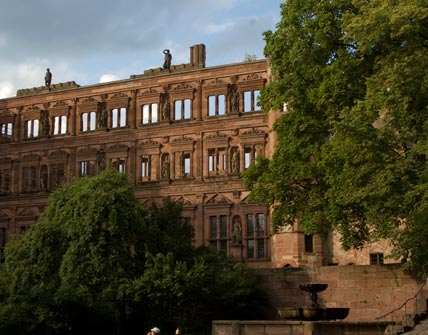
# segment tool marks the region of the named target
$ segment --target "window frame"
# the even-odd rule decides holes
[[[27,139],[31,139],[38,138],[40,135],[40,123],[39,119],[35,118],[36,119],[29,119],[25,120],[24,124],[25,132],[25,138]]]
[[[81,131],[84,132],[88,132],[96,130],[97,126],[97,113],[93,111],[89,112],[85,112],[81,113]]]
[[[217,94],[215,95],[208,95],[207,98],[207,113],[208,117],[221,116],[226,115],[226,95],[224,94]]]
[[[209,215],[209,229],[210,233],[209,238],[209,242],[210,246],[214,247],[217,251],[225,253],[227,256],[228,250],[228,237],[229,217],[227,214],[223,214],[213,214]]]
[[[1,138],[12,139],[13,137],[13,123],[11,122],[5,122],[0,125],[0,136]]]
[[[174,108],[174,112],[173,113],[174,117],[174,121],[179,121],[188,120],[192,119],[192,99],[188,98],[183,98],[181,99],[175,99],[173,104]]]
[[[155,102],[151,102],[153,103],[146,103],[141,105],[141,125],[145,125],[154,124],[159,122],[159,103]],[[145,109],[147,112],[147,117],[145,117]],[[145,122],[146,118],[148,120]],[[156,108],[153,107],[157,106],[156,107]]]
[[[384,253],[378,252],[374,252],[369,254],[370,264],[371,265],[384,265]]]
[[[111,122],[111,128],[114,129],[118,129],[127,127],[128,109],[125,107],[115,107],[117,108],[113,108],[110,110]]]
[[[245,235],[243,239],[245,241],[245,245],[246,259],[250,260],[254,260],[265,259],[268,257],[267,252],[268,243],[267,240],[268,236],[266,221],[266,213],[258,211],[245,213]],[[263,229],[260,229],[262,225]]]
[[[254,112],[258,112],[262,111],[262,110],[261,106],[258,106],[257,101],[260,95],[260,89],[247,89],[243,91],[243,112],[245,113]]]
[[[53,133],[54,136],[67,134],[68,128],[68,116],[66,115],[57,115],[53,117],[53,122],[54,126]]]

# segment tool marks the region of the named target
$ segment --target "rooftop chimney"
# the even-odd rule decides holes
[[[204,44],[196,44],[198,45],[191,46],[190,49],[190,64],[193,66],[198,67],[205,68],[206,55],[205,46]]]

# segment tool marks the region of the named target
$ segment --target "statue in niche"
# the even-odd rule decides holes
[[[106,156],[105,152],[101,151],[100,150],[97,154],[97,158],[98,170],[100,172],[104,170],[105,170],[106,166]]]
[[[98,123],[100,128],[104,128],[107,127],[107,111],[105,103],[101,103],[100,105],[99,112],[99,116]]]
[[[48,67],[45,75],[45,87],[50,89],[52,78],[52,73],[51,73],[49,68]]]
[[[47,188],[48,174],[46,165],[44,165],[41,167],[40,178],[40,187],[42,190],[46,190]]]
[[[169,179],[170,171],[170,166],[169,157],[168,155],[164,155],[162,163],[161,174],[161,175],[163,179]]]
[[[239,173],[239,152],[237,148],[234,148],[233,151],[231,161],[231,169],[232,173]]]
[[[50,128],[49,121],[48,111],[44,111],[42,114],[42,135],[44,136],[48,136]]]
[[[163,50],[164,56],[164,60],[163,69],[170,69],[171,66],[172,56],[169,49],[165,49]]]
[[[255,149],[256,157],[258,157],[262,156],[263,150],[263,146],[259,144],[255,146]]]
[[[229,95],[230,99],[231,113],[238,113],[239,111],[239,95],[238,91],[237,86],[238,85],[234,84],[229,87]]]
[[[170,116],[170,110],[169,95],[167,94],[163,94],[162,97],[162,119],[165,120],[169,120]]]
[[[241,244],[242,240],[242,230],[240,220],[241,219],[237,216],[235,216],[233,220],[232,227],[232,244],[238,245],[236,244]]]

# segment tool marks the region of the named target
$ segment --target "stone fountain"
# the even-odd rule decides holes
[[[310,298],[311,302],[312,302],[310,306],[294,308],[278,308],[278,315],[280,319],[293,320],[304,320],[308,321],[327,320],[339,320],[344,319],[348,316],[349,308],[323,308],[319,306],[318,299],[318,292],[321,292],[327,289],[328,284],[312,283],[299,284],[299,289],[304,291],[310,293]]]

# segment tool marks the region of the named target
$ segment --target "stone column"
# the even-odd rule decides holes
[[[130,103],[129,123],[130,128],[135,129],[137,128],[136,124],[136,120],[137,106],[136,107],[137,99],[137,90],[135,89],[131,90],[132,96]]]
[[[13,141],[16,142],[20,142],[21,136],[21,132],[22,126],[21,122],[22,116],[21,118],[22,108],[24,107],[20,106],[18,109],[18,113],[15,115],[13,127]]]
[[[73,103],[72,110],[70,118],[71,126],[70,133],[72,136],[76,136],[76,132],[77,114],[77,103],[78,99],[77,98],[73,98],[75,99],[72,99]]]
[[[199,121],[202,120],[202,80],[198,80],[198,83],[195,96],[194,107],[193,105],[195,113],[194,118]]]

